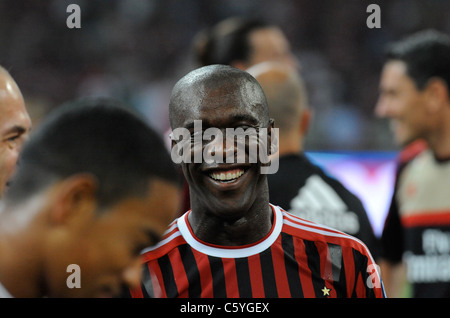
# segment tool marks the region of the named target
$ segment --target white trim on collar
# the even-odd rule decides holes
[[[248,257],[260,253],[270,247],[275,241],[281,232],[283,224],[283,217],[279,207],[270,204],[274,213],[274,222],[270,234],[260,242],[253,245],[240,248],[241,247],[218,247],[207,245],[203,243],[193,236],[187,224],[187,220],[188,212],[177,220],[178,227],[185,241],[193,248],[205,254],[212,256],[224,258],[239,258]]]

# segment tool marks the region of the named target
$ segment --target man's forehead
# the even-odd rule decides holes
[[[183,126],[182,123],[190,119],[200,119],[205,112],[211,113],[225,111],[249,112],[264,111],[261,107],[255,108],[256,104],[267,108],[265,97],[263,92],[257,81],[249,73],[224,65],[214,65],[209,67],[205,67],[195,70],[184,77],[176,84],[172,93],[170,105],[170,113],[172,128]]]
[[[380,82],[380,89],[396,88],[401,87],[407,85],[415,85],[413,80],[408,74],[407,69],[407,65],[405,62],[398,60],[388,61],[384,66]]]
[[[261,90],[252,83],[244,81],[237,81],[233,82],[217,83],[202,82],[187,86],[182,90],[178,96],[177,101],[177,107],[191,109],[194,107],[202,107],[233,106],[237,108],[241,108],[250,107],[254,105],[263,103],[264,96]]]
[[[390,61],[389,61],[385,64],[383,69],[384,73],[395,74],[399,76],[407,76],[407,64],[404,62],[400,60],[392,60]]]
[[[245,97],[239,98],[233,98],[236,96],[229,96],[224,95],[220,96],[210,96],[190,105],[190,107],[186,107],[178,113],[179,123],[179,127],[185,127],[192,126],[195,120],[201,120],[205,126],[220,126],[224,124],[233,126],[232,125],[237,122],[246,122],[254,124],[261,122],[264,117],[263,112],[263,105],[254,101],[246,99]]]

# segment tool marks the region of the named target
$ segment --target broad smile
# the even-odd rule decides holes
[[[245,181],[247,173],[250,167],[246,167],[242,166],[237,167],[227,166],[228,167],[223,166],[223,167],[212,168],[205,171],[204,172],[208,179],[213,185],[221,190],[232,190],[239,187]]]
[[[209,177],[215,180],[215,181],[224,182],[228,182],[226,183],[232,182],[236,180],[242,176],[245,172],[245,169],[233,169],[231,170],[213,171],[209,173]]]

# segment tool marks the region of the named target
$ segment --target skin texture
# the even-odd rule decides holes
[[[31,128],[31,121],[25,106],[24,100],[20,91],[17,85],[9,73],[0,67],[0,198],[5,190],[8,182],[14,172],[20,150],[23,144],[26,139]]]
[[[269,206],[268,188],[266,176],[260,173],[261,162],[251,163],[244,163],[181,163],[182,169],[189,186],[192,213],[189,214],[189,221],[194,233],[200,240],[217,245],[243,245],[255,242],[262,238],[270,231],[272,223],[272,212]],[[192,130],[194,120],[202,120],[203,129],[211,127],[219,128],[225,133],[226,128],[245,128],[273,127],[273,122],[269,122],[266,100],[258,83],[246,73],[228,66],[207,66],[190,73],[178,82],[173,91],[170,108],[172,129],[182,127]],[[227,183],[214,180],[210,175],[215,172],[234,171],[240,169],[246,172],[232,182]],[[229,151],[236,152],[236,148],[226,149],[225,142],[215,141],[218,147],[210,147],[225,157]]]
[[[0,281],[14,297],[111,297],[120,292],[122,287],[133,288],[139,284],[141,277],[141,266],[139,253],[142,248],[153,245],[158,241],[177,211],[179,191],[178,187],[160,179],[149,180],[148,195],[141,197],[129,197],[99,213],[96,198],[97,180],[89,174],[79,174],[58,182],[29,200],[16,210],[3,209],[1,213],[0,236],[0,253],[2,257],[0,264]],[[69,264],[77,264],[80,268],[81,288],[68,288],[66,281],[71,273],[67,268]]]

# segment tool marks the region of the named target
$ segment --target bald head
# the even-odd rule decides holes
[[[16,83],[9,73],[2,67],[0,67],[0,198],[6,186],[6,185],[13,173],[22,144],[31,127],[31,121],[25,106],[24,100],[20,90]]]
[[[0,65],[0,106],[4,107],[12,102],[21,103],[24,108],[23,97],[17,84],[7,70]]]
[[[169,108],[170,123],[172,128],[183,127],[183,122],[191,114],[198,116],[202,109],[208,108],[218,111],[223,107],[246,108],[250,109],[257,114],[266,127],[269,121],[267,103],[262,89],[257,81],[249,73],[227,65],[212,65],[199,68],[189,73],[179,80],[173,88]]]
[[[297,70],[282,64],[274,62],[264,62],[251,67],[247,71],[257,79],[263,90],[267,99],[269,110],[269,116],[274,119],[277,125],[280,130],[280,134],[282,134],[296,128],[299,122],[299,118],[307,106],[307,97],[303,82],[298,73]]]

